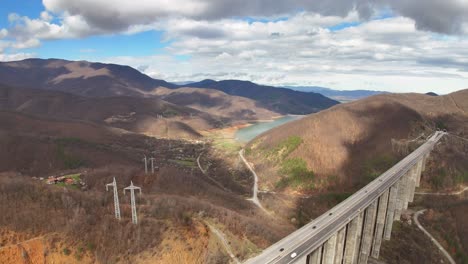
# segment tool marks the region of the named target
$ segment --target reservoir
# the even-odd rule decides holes
[[[244,128],[239,129],[236,133],[235,135],[235,139],[240,142],[246,143],[248,142],[260,134],[269,130],[276,127],[292,121],[297,120],[305,116],[288,115],[274,120],[272,121],[264,122],[260,122]]]

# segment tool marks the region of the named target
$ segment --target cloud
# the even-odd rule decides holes
[[[455,89],[466,88],[468,47],[468,18],[465,0],[445,0],[443,5],[437,0],[341,0],[319,1],[293,0],[289,1],[245,0],[232,1],[222,0],[141,0],[137,2],[126,0],[116,0],[112,2],[101,0],[66,1],[62,0],[43,0],[46,10],[37,18],[23,17],[17,14],[9,14],[11,27],[0,31],[5,40],[0,46],[0,50],[18,49],[37,46],[39,41],[45,39],[82,38],[93,35],[114,34],[132,34],[144,31],[155,30],[162,31],[166,49],[161,55],[138,57],[114,57],[103,60],[109,62],[130,65],[153,77],[173,81],[197,80],[206,78],[223,79],[240,79],[275,85],[309,85],[328,86],[344,89],[369,89],[399,91],[418,90],[424,92],[428,89],[443,93]],[[387,18],[378,17],[383,11],[392,15]],[[177,60],[181,56],[189,58],[185,60]]]
[[[16,43],[11,46],[17,49],[33,48],[40,45],[40,40],[50,40],[74,38],[82,38],[88,36],[102,34],[110,34],[113,32],[106,32],[100,29],[91,27],[81,16],[65,15],[59,19],[59,23],[52,22],[54,18],[49,12],[43,11],[38,19],[34,19],[14,13],[9,14],[8,19],[10,23],[9,29],[0,29],[0,38],[10,38]]]
[[[441,93],[445,93],[458,89],[466,88],[468,50],[464,47],[468,45],[468,39],[456,37],[438,37],[431,33],[417,30],[415,22],[411,19],[402,17],[374,20],[336,31],[328,30],[329,26],[355,19],[354,17],[340,18],[323,17],[315,14],[302,12],[286,20],[265,23],[241,21],[234,19],[225,19],[218,21],[191,21],[187,18],[171,20],[166,27],[168,39],[174,39],[167,48],[167,54],[190,55],[190,60],[181,62],[169,55],[144,57],[121,57],[107,58],[108,62],[126,64],[136,67],[146,64],[145,72],[153,77],[166,79],[170,81],[194,81],[207,78],[220,79],[239,79],[274,85],[314,85],[344,89],[364,89],[387,90],[399,92],[408,91],[426,92],[432,90]],[[191,32],[190,24],[195,28],[200,26],[223,29],[226,34],[216,39],[206,38]]]
[[[30,53],[22,53],[6,54],[2,54],[0,48],[0,61],[16,61],[25,59],[30,58],[32,58],[36,56],[36,54]]]
[[[299,10],[316,13],[325,16],[334,16],[345,17],[353,12],[357,12],[361,19],[367,20],[381,10],[386,9],[392,10],[396,15],[401,15],[414,20],[418,29],[447,34],[456,34],[467,33],[462,24],[468,22],[468,2],[463,0],[376,0],[337,0],[321,1],[299,0],[282,1],[260,0],[163,0],[141,0],[136,4],[134,0],[114,0],[111,5],[108,0],[82,0],[78,1],[58,0],[43,0],[44,5],[48,11],[67,16],[76,16],[82,18],[93,28],[97,28],[105,32],[125,31],[136,25],[148,25],[167,18],[182,17],[195,20],[218,20],[236,17],[271,17],[295,13]]]
[[[0,29],[0,39],[2,39],[6,37],[7,37],[8,33],[8,30],[4,29]]]

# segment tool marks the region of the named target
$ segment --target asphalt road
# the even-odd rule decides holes
[[[243,149],[239,151],[239,155],[241,159],[247,167],[251,172],[254,177],[254,184],[252,188],[252,198],[248,200],[250,200],[251,201],[262,210],[266,213],[269,214],[270,214],[261,204],[258,198],[258,177],[256,173],[252,167],[245,158],[243,154],[244,154],[244,149]]]
[[[424,232],[426,236],[428,236],[435,245],[438,248],[451,264],[456,264],[456,263],[447,251],[442,247],[440,243],[438,243],[436,239],[421,225],[418,219],[419,215],[420,215],[426,211],[426,209],[422,210],[421,210],[415,213],[413,216],[414,221],[419,229]]]

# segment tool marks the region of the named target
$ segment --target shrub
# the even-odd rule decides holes
[[[467,183],[468,181],[468,173],[466,170],[465,172],[461,172],[457,174],[454,176],[454,180],[455,184],[460,184]]]
[[[67,248],[64,248],[63,250],[63,254],[67,256],[71,254],[71,250]]]
[[[297,149],[303,141],[299,136],[291,136],[281,142],[275,147],[271,150],[266,153],[267,157],[272,157],[270,158],[282,160],[287,157],[290,153]]]
[[[397,162],[396,158],[388,155],[382,155],[380,156],[376,156],[364,162],[364,180],[366,184],[371,181],[375,179],[387,170],[393,166]]]
[[[303,159],[299,158],[292,158],[286,160],[282,162],[280,171],[279,172],[286,175],[286,177],[284,177],[277,183],[277,187],[282,188],[288,186],[290,186],[295,188],[310,189],[314,187],[313,182],[315,178],[313,171],[309,170],[306,163]]]
[[[96,247],[96,245],[94,243],[90,242],[89,241],[86,245],[87,250],[90,251],[94,251]]]
[[[57,143],[56,154],[57,159],[59,159],[63,164],[66,169],[75,169],[80,167],[84,165],[84,161],[77,157],[66,153],[65,150],[64,145],[61,143]]]

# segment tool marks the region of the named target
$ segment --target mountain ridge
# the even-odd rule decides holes
[[[27,59],[22,61],[0,62],[0,80],[8,86],[60,91],[87,97],[102,97],[121,96],[144,97],[155,97],[159,87],[174,89],[187,87],[219,90],[230,95],[245,97],[256,101],[257,106],[282,114],[305,114],[317,112],[340,103],[319,94],[294,91],[290,89],[256,84],[248,81],[229,80],[218,82],[212,80],[184,85],[178,85],[162,80],[154,79],[129,66],[113,64],[96,63],[85,61],[74,61],[55,59]]]

